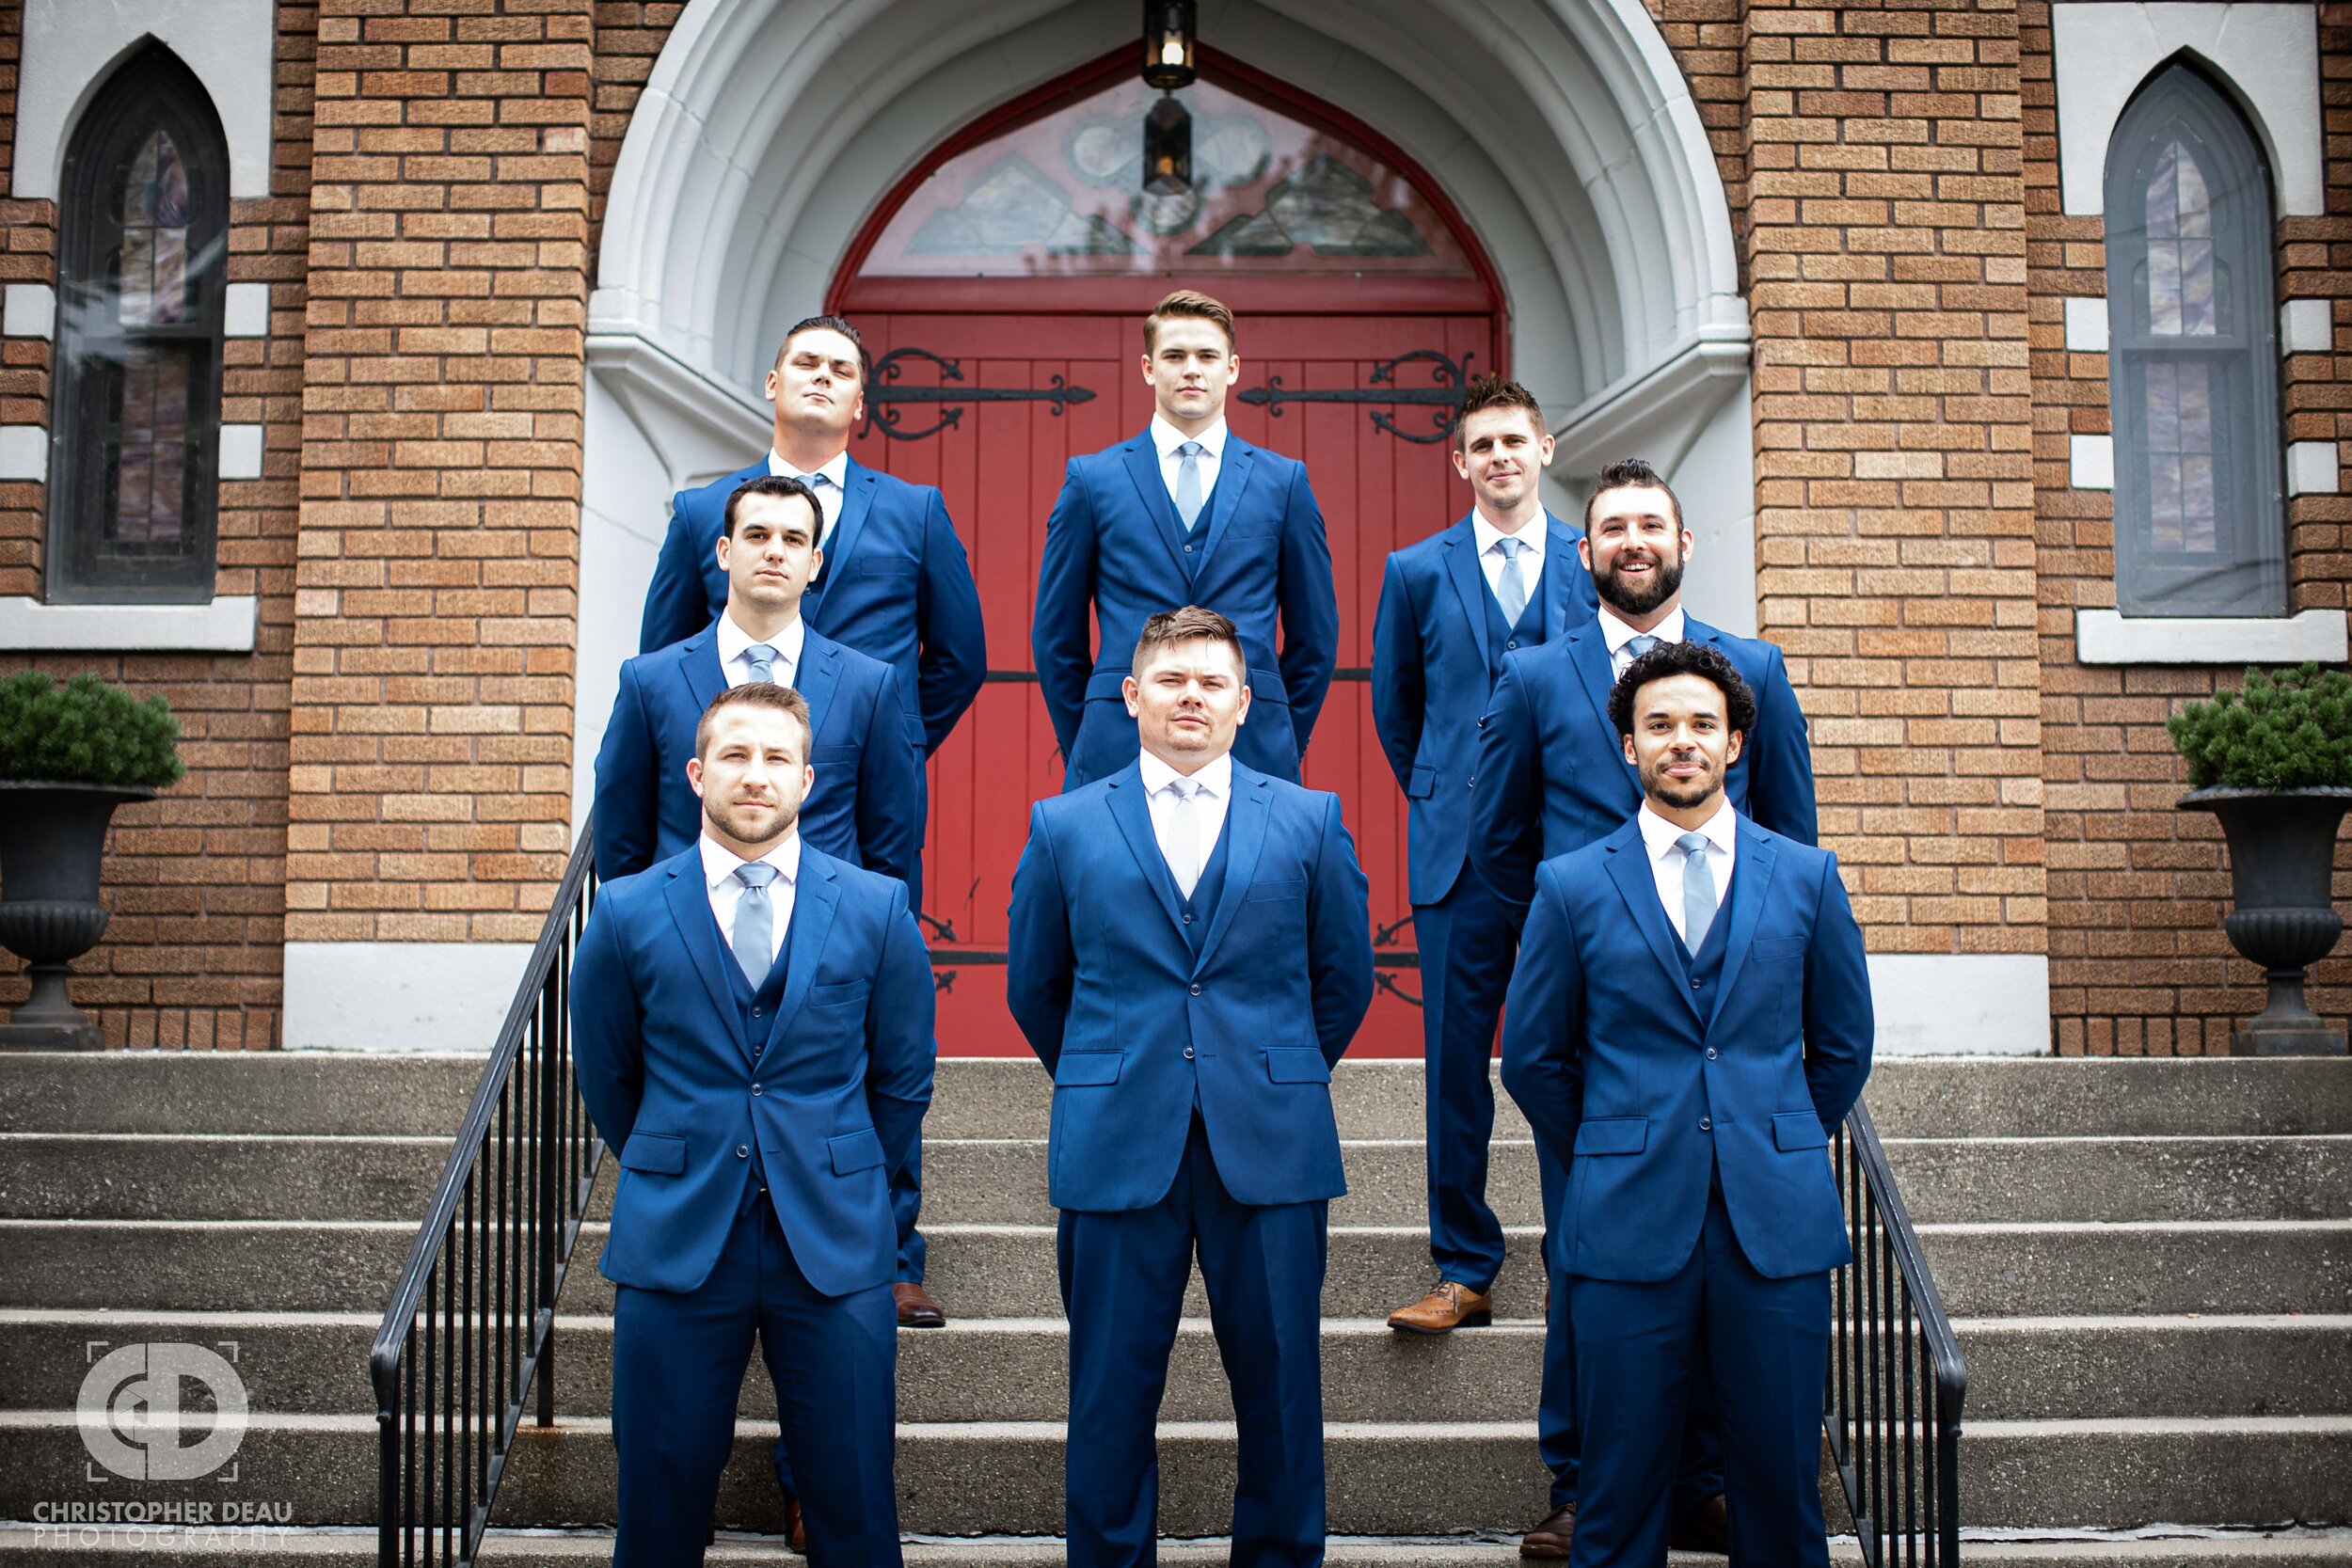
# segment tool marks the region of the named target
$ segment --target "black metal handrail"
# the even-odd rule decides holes
[[[590,824],[583,824],[551,907],[373,1341],[369,1362],[379,1422],[378,1568],[471,1564],[528,1399],[535,1392],[537,1425],[553,1424],[554,1310],[605,1148],[580,1101],[571,1062],[568,1008],[571,961],[596,895]]]
[[[1858,1101],[1834,1140],[1834,1157],[1854,1258],[1834,1276],[1833,1358],[1825,1383],[1824,1424],[1866,1568],[1955,1568],[1959,1560],[1959,1441],[1967,1376],[1961,1352],[1870,1116]]]

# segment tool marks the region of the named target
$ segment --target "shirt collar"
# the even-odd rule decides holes
[[[772,448],[769,457],[769,468],[771,475],[800,478],[805,480],[820,477],[831,483],[837,497],[846,490],[846,470],[850,457],[845,447],[812,474],[804,474],[790,466]]]
[[[1646,634],[1639,632],[1619,617],[1604,603],[1597,613],[1608,652],[1613,656],[1637,635],[1650,635],[1663,641],[1678,641],[1686,640],[1686,613],[1679,605]]]
[[[1190,776],[1194,784],[1212,797],[1230,798],[1232,763],[1229,750]],[[1148,750],[1139,752],[1140,778],[1148,796],[1156,794],[1180,776],[1175,768]]]
[[[706,832],[698,837],[698,846],[705,873],[707,889],[714,892],[742,865],[751,863],[718,843]],[[787,886],[795,885],[800,865],[802,843],[796,823],[769,851],[758,858],[760,862],[772,865]]]
[[[1653,861],[1661,860],[1676,847],[1677,841],[1686,831],[1658,814],[1645,800],[1636,817],[1648,853]],[[1717,810],[1697,831],[1705,834],[1712,847],[1727,854],[1733,853],[1737,816],[1726,797],[1720,797]]]
[[[1173,456],[1178,446],[1188,440],[1198,441],[1203,449],[1203,455],[1212,460],[1220,460],[1222,449],[1228,437],[1227,420],[1221,416],[1197,436],[1186,436],[1155,411],[1149,432],[1155,450],[1163,459]]]
[[[1521,542],[1521,558],[1541,561],[1549,521],[1547,515],[1530,522],[1513,535]],[[1483,512],[1474,506],[1471,519],[1478,555],[1483,559],[1505,534],[1486,518]]]
[[[716,629],[717,647],[723,669],[733,662],[754,644],[754,639],[723,610]],[[796,679],[805,639],[805,622],[796,614],[787,628],[769,643],[776,650],[780,661],[790,668]]]

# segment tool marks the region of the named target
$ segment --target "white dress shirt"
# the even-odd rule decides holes
[[[840,513],[846,490],[846,471],[849,460],[846,449],[835,455],[813,473],[803,473],[788,465],[771,449],[769,460],[771,476],[797,478],[808,484],[820,503],[821,522],[818,547],[822,550],[829,543]]]
[[[1688,856],[1677,842],[1687,831],[1659,815],[1646,800],[1636,816],[1652,867],[1656,888],[1667,917],[1678,936],[1687,937],[1684,914],[1684,873]],[[1727,800],[1720,798],[1717,811],[1698,831],[1708,838],[1708,847],[1698,852],[1707,855],[1712,875],[1716,907],[1719,911],[1728,892],[1734,864],[1737,816]]]
[[[1197,436],[1187,436],[1156,412],[1150,426],[1150,436],[1160,458],[1162,475],[1170,501],[1174,502],[1183,457],[1177,449],[1186,441],[1197,441],[1202,449],[1196,458],[1204,505],[1213,493],[1218,474],[1221,453],[1229,434],[1226,420],[1220,417]]]
[[[1215,849],[1231,800],[1232,762],[1229,751],[1189,776],[1195,798],[1183,801],[1171,784],[1184,776],[1146,749],[1140,753],[1139,767],[1156,840],[1181,893],[1188,899]]]
[[[1638,631],[1617,616],[1605,601],[1599,610],[1598,618],[1611,661],[1613,677],[1621,677],[1635,657],[1626,646],[1634,637],[1644,635],[1655,637],[1661,642],[1682,641],[1686,637],[1686,614],[1679,605],[1646,634]]]
[[[1523,527],[1513,536],[1521,542],[1518,557],[1529,604],[1537,603],[1549,523],[1542,514]],[[1471,521],[1479,562],[1488,587],[1501,608],[1499,584],[1505,556],[1497,542],[1507,536],[1474,507]]]
[[[734,875],[739,866],[749,863],[705,833],[698,840],[709,903],[720,930],[731,952],[734,945],[735,916],[746,886]],[[786,939],[794,907],[796,883],[801,856],[801,841],[795,826],[760,860],[775,867],[778,874],[767,887],[772,911],[769,961],[771,966]]]
[[[756,644],[755,639],[736,623],[730,613],[723,612],[717,623],[717,647],[723,674],[730,688],[744,685],[753,678],[748,650]],[[772,663],[771,679],[777,685],[793,687],[805,642],[805,624],[796,615],[785,631],[769,641],[776,656]]]

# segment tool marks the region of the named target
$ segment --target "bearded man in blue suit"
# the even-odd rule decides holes
[[[1325,1521],[1319,1319],[1329,1200],[1346,1190],[1328,1083],[1373,995],[1367,885],[1334,797],[1265,776],[1233,759],[1233,737],[1251,708],[1240,640],[1225,616],[1191,607],[1145,621],[1125,682],[1125,704],[1138,724],[1141,755],[1104,779],[1037,804],[1012,891],[1007,996],[1015,1020],[1055,1081],[1049,1147],[1050,1197],[1060,1212],[1057,1257],[1071,1340],[1065,1523],[1072,1568],[1153,1562],[1157,1505],[1156,1416],[1196,1250],[1236,1415],[1239,1455],[1231,1559],[1237,1568],[1310,1568],[1323,1560]]]
[[[1757,826],[1732,807],[1724,784],[1758,719],[1754,692],[1723,652],[1701,642],[1666,642],[1639,657],[1611,689],[1610,714],[1645,797],[1634,818],[1601,840],[1541,865],[1506,1008],[1502,1077],[1541,1143],[1570,1168],[1559,1248],[1574,1343],[1577,1425],[1583,1435],[1580,1505],[1568,1560],[1576,1568],[1651,1568],[1668,1554],[1670,1488],[1692,1385],[1708,1384],[1723,1434],[1731,1557],[1745,1568],[1827,1564],[1818,1479],[1820,1402],[1830,1327],[1830,1272],[1851,1259],[1826,1142],[1860,1095],[1871,1063],[1873,1019],[1864,944],[1832,854]]]
[[[1032,648],[1041,689],[1065,761],[1065,792],[1126,768],[1138,756],[1137,727],[1121,696],[1129,657],[1146,617],[1177,605],[1196,605],[1218,611],[1235,624],[1244,652],[1254,716],[1234,743],[1235,758],[1258,772],[1294,782],[1336,667],[1339,624],[1328,541],[1303,464],[1232,436],[1224,420],[1227,394],[1239,367],[1232,311],[1206,294],[1179,290],[1163,298],[1144,323],[1143,374],[1154,392],[1156,412],[1145,433],[1101,452],[1073,459],[1047,525],[1033,615]],[[1089,629],[1099,633],[1100,657],[1090,651]]]
[[[803,843],[794,822],[810,780],[807,705],[787,688],[756,682],[724,691],[703,715],[691,776],[705,813],[701,836],[684,851],[603,889],[573,963],[572,1035],[581,1095],[621,1171],[600,1271],[615,1283],[612,1426],[620,1470],[615,1568],[698,1564],[733,1432],[743,1372],[756,1334],[776,1388],[779,1423],[800,1466],[810,1562],[817,1568],[893,1568],[901,1561],[895,1495],[895,1234],[886,1172],[912,1155],[931,1092],[933,1003],[928,957],[901,882],[852,866]]]

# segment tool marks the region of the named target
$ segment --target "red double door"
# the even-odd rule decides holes
[[[1127,439],[1149,424],[1153,401],[1140,372],[1139,315],[860,314],[859,325],[875,360],[866,423],[851,448],[859,462],[940,489],[969,554],[986,614],[990,674],[977,701],[931,763],[924,921],[933,958],[942,1053],[993,1055],[1026,1052],[1004,1003],[1007,906],[1032,800],[1059,791],[1062,765],[1033,672],[1029,636],[1042,534],[1069,459]],[[1354,1054],[1419,1055],[1421,985],[1407,895],[1404,802],[1371,723],[1372,627],[1387,553],[1443,528],[1468,507],[1468,489],[1453,472],[1445,432],[1463,377],[1494,369],[1494,322],[1488,315],[1249,316],[1244,325],[1242,372],[1227,414],[1237,436],[1305,461],[1328,530],[1340,612],[1340,670],[1306,755],[1306,783],[1339,794],[1369,880],[1379,989]]]

